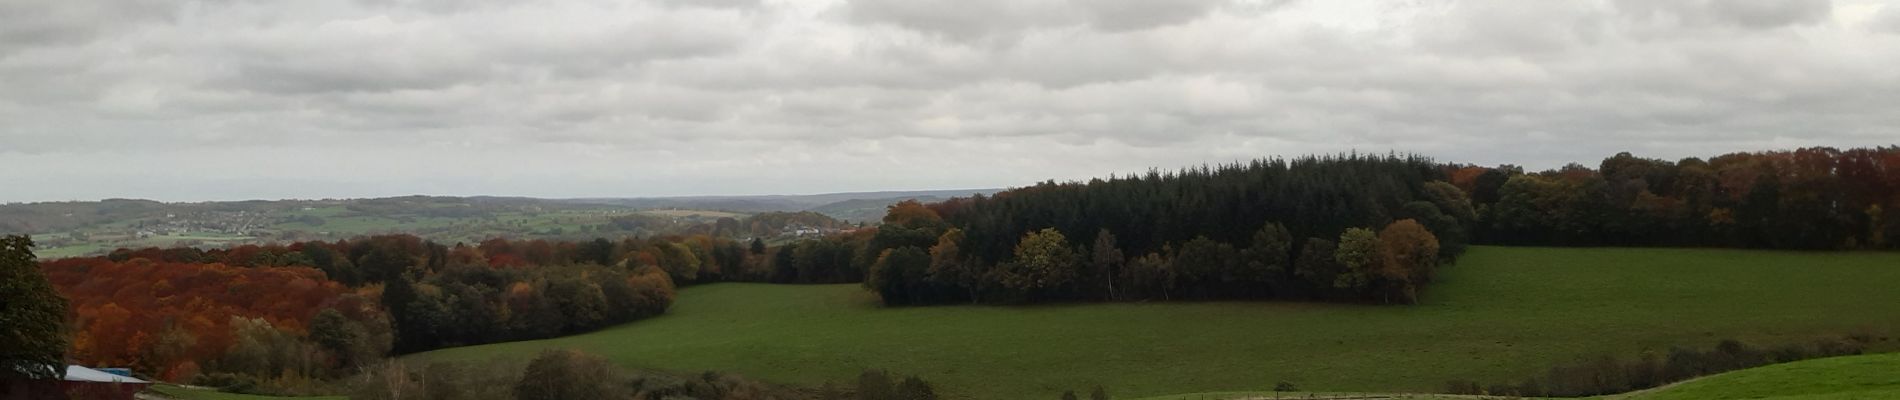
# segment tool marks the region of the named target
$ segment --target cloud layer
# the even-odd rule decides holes
[[[1664,158],[1809,145],[1858,146],[1900,144],[1900,5],[1881,1],[1353,1],[1241,0],[537,1],[370,0],[320,2],[0,0],[0,179],[0,202],[139,197],[173,200],[452,194],[530,195],[547,197],[765,193],[1006,186],[1267,156],[1338,152],[1416,152],[1452,161],[1550,167],[1624,151]]]

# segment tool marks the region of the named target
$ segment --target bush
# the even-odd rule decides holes
[[[255,390],[257,385],[256,379],[247,375],[220,372],[199,375],[193,382],[195,385],[214,388],[221,392],[234,393],[249,393]]]
[[[432,363],[423,370],[420,384],[423,392],[421,399],[428,400],[505,400],[510,398],[512,385],[519,381],[521,368],[519,363],[507,363],[490,362],[486,363]]]
[[[1636,360],[1625,363],[1608,356],[1599,357],[1572,364],[1554,366],[1549,371],[1546,382],[1528,379],[1517,385],[1493,384],[1480,393],[1478,383],[1461,380],[1448,381],[1446,392],[1452,394],[1486,394],[1495,396],[1552,397],[1580,397],[1619,393],[1656,387],[1669,383],[1717,373],[1813,358],[1858,354],[1862,351],[1861,345],[1849,340],[1819,340],[1807,346],[1789,345],[1769,350],[1763,350],[1735,340],[1721,340],[1712,350],[1700,351],[1678,347],[1670,349],[1667,356],[1660,360],[1652,353],[1646,353]]]
[[[425,386],[415,380],[407,365],[397,360],[389,360],[379,365],[369,368],[357,378],[349,397],[353,400],[398,400],[408,398],[424,397]]]
[[[547,350],[531,361],[523,372],[521,380],[514,388],[515,398],[521,400],[597,400],[630,398],[632,394],[620,371],[604,359],[570,350]]]
[[[1485,394],[1479,384],[1473,381],[1465,380],[1453,380],[1448,382],[1445,389],[1447,394],[1472,395],[1480,395]]]
[[[1285,381],[1281,381],[1276,384],[1273,391],[1280,392],[1291,392],[1300,390],[1294,384]]]

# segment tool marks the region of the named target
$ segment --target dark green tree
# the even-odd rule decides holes
[[[21,374],[29,378],[53,378],[64,374],[64,352],[68,346],[68,337],[64,320],[68,302],[53,288],[39,267],[33,251],[34,244],[28,236],[8,235],[0,239],[0,375]]]

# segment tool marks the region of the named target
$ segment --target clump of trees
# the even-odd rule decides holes
[[[1692,157],[1676,161],[1640,158],[1624,152],[1602,160],[1595,169],[1574,163],[1558,170],[1530,173],[1517,166],[1486,167],[1455,165],[1445,167],[1452,183],[1470,195],[1483,224],[1478,225],[1477,238],[1482,243],[1525,245],[1704,246],[1793,249],[1900,249],[1900,214],[1891,211],[1900,206],[1900,146],[1840,150],[1826,147],[1721,155],[1706,160]]]
[[[1760,348],[1733,340],[1723,340],[1707,351],[1676,347],[1665,353],[1645,353],[1635,360],[1619,360],[1608,355],[1552,367],[1543,379],[1531,378],[1514,384],[1504,383],[1485,386],[1470,380],[1449,381],[1445,391],[1452,394],[1537,397],[1584,397],[1614,394],[1652,388],[1697,377],[1773,364],[1816,358],[1861,354],[1864,345],[1856,341],[1826,339],[1805,345],[1797,344],[1768,348]]]
[[[865,285],[893,305],[968,302],[1016,303],[1061,301],[1255,299],[1315,299],[1393,303],[1413,303],[1436,269],[1462,253],[1477,215],[1465,193],[1442,179],[1443,171],[1428,160],[1418,157],[1349,155],[1255,162],[1076,183],[1052,183],[928,205],[910,202],[892,205],[861,253],[868,259]]]

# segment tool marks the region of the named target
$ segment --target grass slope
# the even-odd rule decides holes
[[[155,392],[165,398],[180,400],[279,400],[292,399],[315,400],[343,400],[347,398],[340,396],[324,397],[281,397],[226,393],[209,389],[197,388],[190,388],[172,385],[156,385],[147,390],[147,392]]]
[[[1887,399],[1900,398],[1900,353],[1880,354],[1829,358],[1766,366],[1712,376],[1649,392],[1645,392],[1630,396],[1629,400],[1773,399]]]
[[[629,366],[681,370],[722,370],[785,383],[810,384],[849,379],[868,366],[924,376],[956,396],[983,399],[1056,398],[1062,390],[1103,385],[1118,398],[1218,391],[1263,390],[1285,380],[1307,390],[1351,392],[1433,392],[1453,378],[1497,383],[1540,374],[1553,364],[1606,353],[1627,357],[1676,345],[1705,348],[1726,337],[1770,345],[1863,331],[1886,333],[1900,327],[1900,293],[1890,286],[1900,280],[1900,254],[1661,249],[1475,248],[1456,266],[1446,269],[1421,306],[1387,306],[1249,302],[1102,304],[1025,307],[963,307],[881,308],[855,285],[799,286],[721,283],[685,289],[669,315],[588,334],[555,339],[449,349],[410,357],[418,361],[526,357],[546,347],[574,348],[600,354]]]

